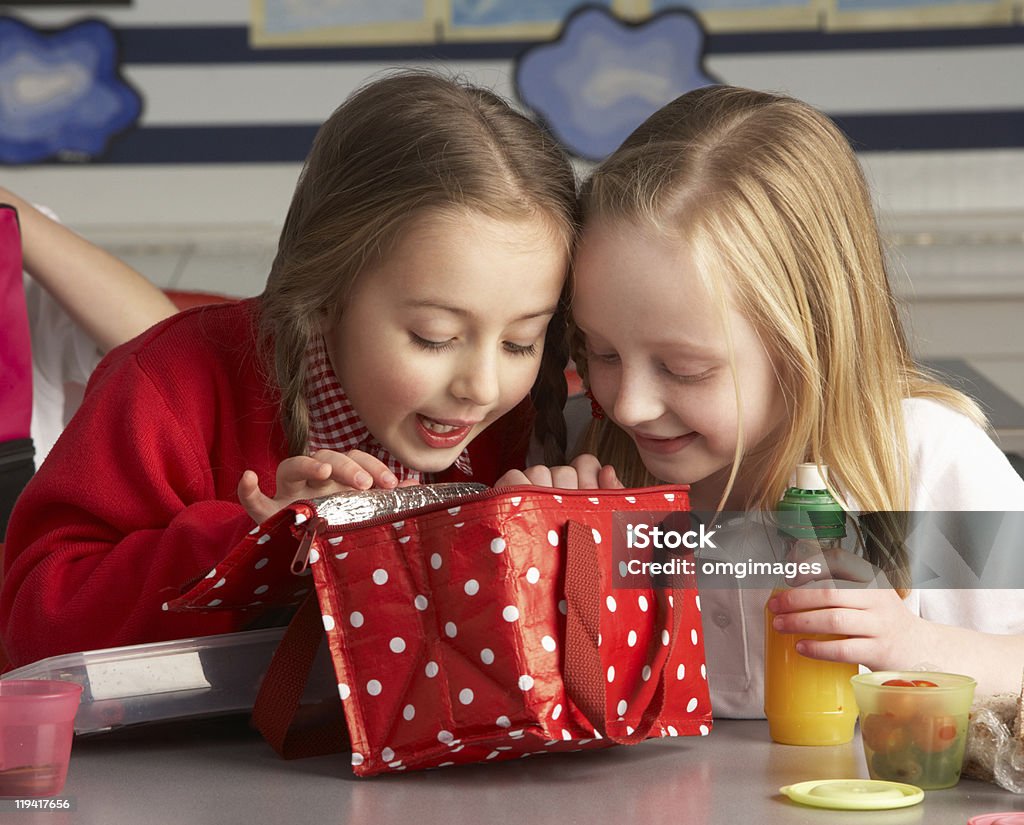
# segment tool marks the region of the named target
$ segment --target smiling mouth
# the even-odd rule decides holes
[[[441,434],[447,434],[462,428],[451,425],[444,424],[427,418],[421,417],[421,422],[425,428],[433,432]]]
[[[433,449],[448,449],[456,447],[464,442],[479,422],[467,421],[450,422],[441,421],[417,414],[416,419],[417,429],[420,438],[425,445]]]
[[[459,422],[454,424],[442,422],[422,415],[417,415],[418,419],[425,429],[435,433],[444,435],[463,430],[469,429],[480,422]]]
[[[698,432],[691,432],[680,436],[670,437],[655,437],[633,432],[632,436],[639,449],[649,452],[664,454],[674,453],[684,448],[698,437]]]

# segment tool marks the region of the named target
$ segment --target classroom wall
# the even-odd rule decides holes
[[[891,247],[897,280],[921,354],[970,357],[988,376],[1024,399],[1024,337],[1018,332],[1024,311],[1024,91],[1024,35],[1019,25],[979,30],[883,33],[873,36],[827,35],[811,32],[769,39],[734,35],[710,40],[704,67],[721,81],[793,94],[852,124],[880,122],[882,145],[907,115],[917,116],[909,149],[862,147],[860,155],[875,192],[880,219]],[[244,146],[249,134],[307,136],[349,92],[369,78],[392,67],[437,65],[513,97],[514,46],[451,45],[437,51],[443,60],[430,60],[430,49],[370,48],[257,54],[242,42],[251,11],[247,0],[134,0],[130,7],[102,6],[97,15],[118,30],[125,60],[123,75],[145,99],[141,125],[150,137],[165,135],[170,146],[201,133]],[[259,162],[175,162],[150,148],[141,162],[49,163],[0,169],[4,185],[55,209],[68,224],[120,254],[161,285],[251,295],[260,291],[300,165],[295,160],[273,161],[273,151],[258,152]],[[73,7],[26,8],[0,5],[0,11],[37,26],[62,27],[83,16]],[[1004,136],[976,146],[970,123],[990,125],[993,112],[1006,114]],[[964,137],[953,139],[943,130],[954,128]]]

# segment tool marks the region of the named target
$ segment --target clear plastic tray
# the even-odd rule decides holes
[[[83,692],[75,723],[76,734],[94,734],[130,725],[204,716],[227,715],[252,710],[261,680],[286,629],[278,627],[251,631],[68,654],[45,659],[4,674],[4,679],[49,679],[81,683]],[[325,645],[322,646],[306,690],[305,702],[338,695]]]

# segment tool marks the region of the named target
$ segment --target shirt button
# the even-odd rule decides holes
[[[714,615],[713,620],[716,625],[720,628],[726,628],[731,622],[730,616],[723,612],[719,612]]]

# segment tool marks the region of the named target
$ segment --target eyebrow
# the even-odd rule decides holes
[[[649,343],[653,348],[670,352],[709,358],[719,357],[720,353],[714,347],[697,343],[674,340],[659,340]],[[577,328],[586,338],[589,334],[585,328],[577,324]]]
[[[448,312],[464,318],[469,315],[469,311],[463,308],[449,305],[442,302],[430,300],[407,300],[403,305],[408,308],[417,309],[423,308],[430,309],[435,309]],[[550,308],[523,315],[515,319],[516,321],[529,320],[535,318],[556,314],[557,307]]]

